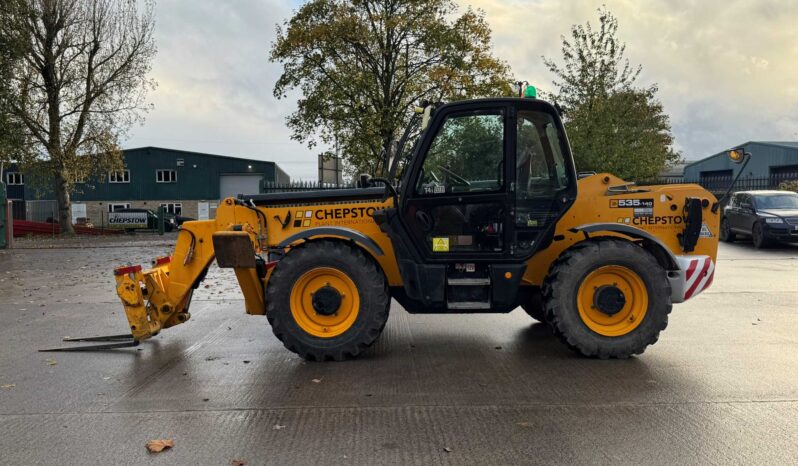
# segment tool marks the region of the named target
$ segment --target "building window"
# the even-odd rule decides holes
[[[108,204],[108,211],[110,212],[114,212],[119,209],[126,209],[130,208],[130,204],[128,203],[112,203]]]
[[[164,208],[166,213],[172,214],[175,215],[182,215],[182,203],[161,203],[160,206]]]
[[[120,171],[113,171],[109,173],[109,183],[130,183],[130,170],[122,170]]]
[[[24,174],[17,172],[8,172],[6,179],[8,185],[24,185]]]
[[[175,183],[177,180],[177,175],[176,170],[162,169],[158,169],[156,172],[156,183]]]

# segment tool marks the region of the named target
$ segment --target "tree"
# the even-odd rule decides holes
[[[571,41],[562,36],[562,53],[564,65],[559,65],[551,59],[543,58],[547,68],[556,75],[554,100],[563,107],[565,123],[577,168],[583,171],[609,171],[626,179],[643,180],[654,179],[663,168],[680,161],[680,155],[671,148],[673,141],[669,119],[656,95],[657,85],[640,88],[634,86],[642,66],[633,67],[624,57],[625,45],[617,39],[618,21],[610,12],[603,8],[599,12],[600,27],[595,31],[589,23],[571,27]]]
[[[297,110],[286,119],[293,138],[314,147],[319,143],[338,146],[350,172],[364,171],[381,175],[384,170],[383,159],[410,119],[414,106],[424,99],[433,102],[483,96],[510,95],[509,65],[491,55],[491,31],[482,12],[469,9],[459,16],[453,0],[313,0],[300,8],[292,18],[277,28],[277,39],[272,45],[270,59],[283,65],[283,72],[273,89],[276,98],[284,98],[290,90],[302,91]]]
[[[25,41],[22,41],[20,36],[10,36],[3,33],[0,37],[0,162],[6,162],[18,159],[27,148],[23,126],[10,110],[9,100],[13,95],[13,90],[10,84],[14,69],[19,63],[22,58]],[[4,22],[16,14],[24,4],[22,0],[4,0],[0,7],[0,22]]]
[[[13,70],[10,82],[14,95],[6,102],[11,114],[24,125],[26,136],[34,145],[35,151],[24,165],[44,173],[52,180],[59,211],[58,217],[62,232],[73,234],[71,219],[71,194],[77,181],[121,167],[121,155],[117,142],[130,126],[142,119],[147,91],[154,87],[154,82],[147,77],[156,50],[153,38],[154,5],[150,0],[132,1],[104,0],[23,0],[17,2],[20,6],[4,16],[0,28],[0,35],[23,42],[22,58]]]

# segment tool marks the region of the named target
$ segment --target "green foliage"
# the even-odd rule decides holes
[[[48,179],[59,204],[59,221],[62,232],[71,233],[70,197],[76,182],[121,166],[122,160],[117,143],[130,126],[142,120],[142,112],[146,110],[146,92],[155,85],[147,76],[156,50],[153,38],[154,3],[150,0],[120,2],[115,0],[4,0],[0,25],[0,36],[19,47],[18,59],[12,60],[5,84],[7,91],[2,101],[3,113],[10,114],[21,129],[20,133],[31,149],[23,153],[22,162],[26,172],[35,173],[30,179]]]
[[[277,39],[271,48],[271,60],[283,64],[283,73],[274,88],[274,96],[284,98],[293,89],[301,92],[297,110],[286,120],[294,138],[313,147],[320,143],[338,146],[350,173],[365,172],[383,174],[382,160],[411,118],[413,107],[422,100],[438,101],[511,94],[509,65],[491,55],[491,31],[481,12],[469,9],[457,17],[457,8],[453,0],[312,0],[301,7],[290,20],[277,29]]]
[[[634,67],[624,58],[625,46],[616,36],[618,27],[617,19],[603,7],[599,12],[600,27],[595,31],[589,23],[572,27],[570,40],[563,37],[562,53],[564,66],[544,57],[545,65],[556,75],[554,100],[564,108],[565,124],[577,168],[581,171],[611,172],[623,178],[634,180],[653,179],[666,167],[679,162],[681,156],[671,148],[673,141],[669,119],[656,95],[657,85],[639,89],[634,85],[641,71],[641,66]]]
[[[25,136],[25,131],[22,123],[13,113],[11,109],[10,100],[14,94],[11,83],[14,67],[18,66],[23,57],[25,41],[19,36],[0,34],[0,161],[16,161],[24,158],[24,153],[30,148]],[[9,22],[23,10],[25,3],[21,0],[4,0],[0,5],[0,24]]]

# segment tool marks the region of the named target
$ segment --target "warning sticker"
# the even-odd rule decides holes
[[[701,229],[699,237],[702,238],[709,238],[713,237],[712,233],[708,227],[705,223],[702,223]]]
[[[436,237],[432,239],[432,246],[433,252],[449,252],[449,237]]]

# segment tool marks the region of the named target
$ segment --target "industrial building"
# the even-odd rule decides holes
[[[752,154],[751,161],[744,167],[744,172],[741,176],[741,185],[748,185],[752,188],[766,188],[777,187],[781,182],[798,179],[798,142],[782,142],[751,141],[728,148],[741,147]],[[698,161],[687,164],[684,168],[684,181],[689,182],[696,182],[706,187],[716,184],[725,186],[743,167],[731,162],[727,156],[727,152],[723,151]]]
[[[147,208],[155,210],[163,205],[169,213],[200,219],[213,218],[218,201],[227,197],[261,192],[265,183],[290,183],[288,175],[273,162],[153,147],[143,147],[123,151],[125,169],[77,184],[72,196],[72,210],[73,222],[88,221],[96,226],[105,225],[108,213],[120,208]],[[53,193],[26,184],[25,174],[11,166],[6,168],[3,177],[7,184],[8,198],[14,201],[14,218],[41,221],[56,217],[56,208]]]

